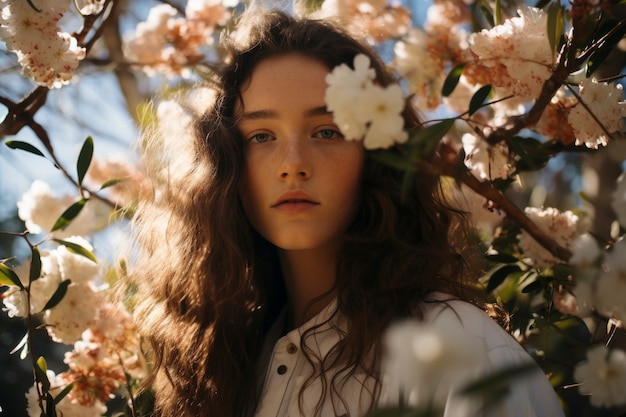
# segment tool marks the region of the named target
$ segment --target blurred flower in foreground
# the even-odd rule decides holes
[[[604,263],[604,269],[597,275],[596,292],[596,307],[602,312],[623,321],[626,321],[626,282],[626,242],[622,239],[612,246],[612,248],[606,253]]]
[[[575,368],[574,375],[575,380],[582,383],[579,388],[580,393],[591,395],[591,404],[597,407],[609,407],[626,404],[626,353],[618,349],[609,350],[606,346],[602,345],[588,349],[587,354],[587,361],[580,364]]]
[[[478,340],[465,333],[457,317],[453,314],[439,316],[436,326],[413,320],[409,320],[392,325],[387,331],[384,341],[386,349],[386,368],[392,378],[397,380],[406,394],[419,386],[417,404],[429,404],[434,410],[442,408],[451,389],[460,386],[476,371],[475,367],[480,361],[481,350]]]
[[[622,173],[622,175],[618,179],[616,188],[612,195],[611,206],[615,213],[617,217],[619,223],[622,227],[626,228],[626,174]]]
[[[360,54],[354,58],[354,70],[343,64],[336,67],[326,78],[328,85],[325,96],[328,110],[333,112],[334,120],[347,140],[363,140],[365,149],[389,148],[394,142],[401,143],[405,142],[408,136],[404,129],[404,123],[401,113],[404,107],[404,102],[402,90],[399,85],[394,84],[384,87],[373,84],[374,72],[369,66],[370,62],[368,57]]]

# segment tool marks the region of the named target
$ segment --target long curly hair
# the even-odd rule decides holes
[[[240,199],[244,157],[243,141],[238,130],[235,109],[240,96],[240,87],[248,80],[256,65],[266,57],[297,52],[321,61],[330,69],[342,63],[351,66],[357,53],[369,56],[379,85],[387,85],[395,81],[375,51],[330,22],[299,19],[278,11],[258,13],[246,12],[236,32],[221,40],[224,57],[212,70],[209,82],[216,96],[191,130],[160,139],[170,143],[168,155],[148,155],[163,165],[155,184],[155,196],[139,208],[134,221],[138,253],[128,273],[141,294],[135,311],[140,331],[152,350],[154,369],[150,380],[156,396],[155,415],[188,417],[209,416],[247,416],[253,414],[257,404],[258,361],[265,334],[287,300],[276,249],[253,230],[244,213]],[[319,400],[318,411],[328,395],[342,401],[340,388],[343,378],[363,369],[376,381],[371,403],[374,407],[380,387],[381,334],[392,320],[407,316],[420,317],[419,304],[433,291],[442,291],[461,296],[463,289],[464,264],[451,237],[459,213],[444,204],[438,177],[419,171],[406,194],[402,189],[403,174],[372,159],[366,151],[359,209],[347,232],[336,274],[337,313],[345,317],[349,326],[327,357],[317,357],[305,346],[316,327],[303,334],[301,348],[316,371],[303,386],[303,391],[314,378],[321,378],[328,389]],[[417,114],[408,106],[404,113],[406,127],[418,126]]]

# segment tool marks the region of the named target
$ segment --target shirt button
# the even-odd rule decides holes
[[[285,365],[280,365],[277,369],[277,373],[280,375],[282,375],[286,373],[287,371],[287,366]]]
[[[287,347],[287,351],[289,354],[293,354],[297,352],[297,348],[295,344],[291,343],[289,343]]]

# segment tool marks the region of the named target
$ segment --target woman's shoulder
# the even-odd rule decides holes
[[[433,292],[423,299],[420,304],[424,323],[435,328],[444,327],[446,331],[461,331],[469,337],[479,339],[487,352],[499,349],[505,349],[517,355],[522,355],[525,359],[528,355],[521,345],[491,317],[485,311],[476,305],[449,294],[438,292]]]

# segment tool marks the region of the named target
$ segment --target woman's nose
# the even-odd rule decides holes
[[[285,150],[283,159],[279,168],[279,175],[281,179],[297,178],[300,179],[308,179],[312,172],[312,167],[310,163],[307,148],[304,140],[295,136],[294,138],[287,140],[285,144]]]

